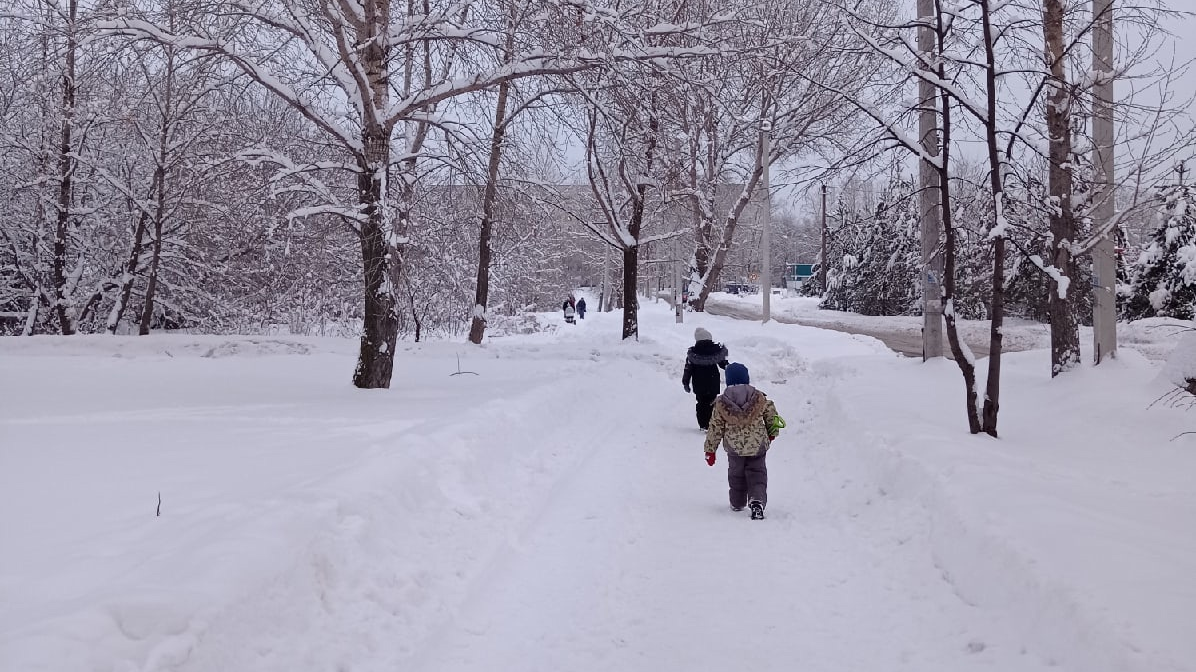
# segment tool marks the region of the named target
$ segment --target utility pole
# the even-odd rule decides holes
[[[1094,29],[1093,34],[1093,58],[1092,69],[1096,76],[1093,107],[1093,163],[1097,170],[1094,217],[1096,227],[1105,227],[1115,218],[1114,167],[1114,151],[1115,137],[1113,113],[1114,88],[1113,81],[1113,0],[1093,0]],[[1095,295],[1093,316],[1094,334],[1094,360],[1097,365],[1106,357],[1115,358],[1117,346],[1115,293],[1116,273],[1115,247],[1112,235],[1105,235],[1093,250],[1092,288]]]
[[[768,323],[770,319],[770,301],[771,295],[770,254],[771,203],[769,174],[770,168],[770,144],[771,121],[767,118],[762,121],[761,130],[762,136],[761,159],[764,208],[762,240],[762,256],[761,283],[763,295],[763,323]]]
[[[602,282],[602,287],[599,300],[598,312],[606,312],[610,310],[611,300],[611,296],[609,280],[610,252],[610,245],[604,245],[604,258]]]
[[[944,263],[939,247],[942,224],[938,172],[927,161],[919,160],[919,179],[923,324],[922,331],[924,361],[943,356],[942,284]],[[919,131],[922,150],[929,156],[939,156],[937,97],[934,85],[922,78],[919,83]],[[931,24],[936,0],[918,0],[918,47],[923,63],[919,66],[924,70],[932,70],[929,65],[935,57],[936,36]]]
[[[828,236],[827,223],[827,186],[824,182],[821,186],[821,249],[819,269],[819,277],[821,292],[824,296],[827,291],[827,240]]]
[[[674,290],[673,292],[676,323],[680,324],[683,323],[684,307],[683,293],[681,285],[682,276],[681,261],[679,253],[679,243],[675,238],[673,243],[674,271]]]

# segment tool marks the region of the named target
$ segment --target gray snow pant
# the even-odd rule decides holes
[[[752,457],[744,457],[728,451],[728,477],[730,506],[737,508],[744,508],[749,500],[757,500],[766,505],[767,501],[767,478],[766,451]]]

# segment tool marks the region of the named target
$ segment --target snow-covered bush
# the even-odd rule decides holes
[[[1126,299],[1122,314],[1123,319],[1137,319],[1157,316],[1191,320],[1196,314],[1196,216],[1191,207],[1192,201],[1191,188],[1185,184],[1167,188],[1163,194],[1163,207],[1159,217],[1159,224],[1151,238],[1129,271],[1129,285],[1124,292]]]

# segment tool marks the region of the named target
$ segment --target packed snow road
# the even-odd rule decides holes
[[[873,317],[824,311],[774,310],[770,314],[771,319],[784,324],[793,324],[876,338],[895,352],[910,357],[922,357],[923,346],[920,328],[909,324],[899,324],[893,318]],[[762,320],[762,307],[754,302],[737,300],[726,295],[711,296],[705,311],[712,315],[723,316],[744,320]],[[987,357],[990,345],[987,322],[980,325],[976,320],[961,324],[960,334],[968,346],[977,357]],[[1002,350],[1009,352],[1027,349],[1041,339],[1013,338],[1006,341]],[[944,354],[949,359],[954,359],[944,332],[943,339]],[[911,321],[904,318],[896,318],[905,322]]]

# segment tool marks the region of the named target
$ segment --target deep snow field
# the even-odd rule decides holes
[[[544,314],[538,333],[494,338],[481,347],[455,342],[400,343],[392,390],[352,389],[355,341],[294,337],[45,337],[0,339],[0,668],[3,672],[146,671],[232,672],[635,671],[968,672],[1165,672],[1196,669],[1196,434],[1196,414],[1153,401],[1168,391],[1157,362],[1175,336],[1137,334],[1114,361],[1049,380],[1049,353],[1037,349],[1005,356],[1000,440],[967,435],[961,378],[953,364],[898,357],[874,339],[795,325],[743,321],[690,313],[678,325],[666,304],[644,301],[639,342],[619,341],[620,315],[590,312],[577,326]],[[710,328],[789,422],[771,451],[768,519],[754,522],[726,507],[725,455],[710,469],[680,373],[695,326]]]

